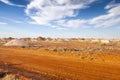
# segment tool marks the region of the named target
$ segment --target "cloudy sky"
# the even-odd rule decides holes
[[[12,37],[36,37],[40,36],[47,37],[60,37],[65,38],[74,37],[93,38],[119,38],[120,40],[120,0],[0,0],[0,37],[7,37],[11,36]]]

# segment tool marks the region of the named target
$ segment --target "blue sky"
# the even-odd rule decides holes
[[[120,0],[0,0],[0,37],[26,37],[39,37],[37,36],[49,37],[58,38],[56,37],[67,38],[73,37],[88,38],[111,38],[111,39],[115,38],[120,39]]]

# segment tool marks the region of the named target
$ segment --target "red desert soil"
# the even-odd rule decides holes
[[[71,56],[69,57],[59,56],[55,55],[55,52],[53,52],[42,50],[23,49],[21,48],[14,48],[0,47],[0,63],[1,65],[0,68],[5,69],[6,69],[12,73],[21,75],[25,77],[31,78],[33,80],[120,80],[120,55],[118,53],[120,52],[118,51],[115,52],[118,54],[114,55],[112,55],[113,59],[114,57],[118,59],[119,61],[117,61],[115,58],[112,62],[112,58],[111,58],[107,56],[104,58],[108,59],[108,62],[103,62],[99,60],[92,61],[88,60],[83,60],[78,57],[75,57],[77,58]],[[4,65],[1,64],[3,64],[4,62]],[[97,57],[99,57],[98,55]],[[117,62],[115,62],[116,60]],[[117,57],[116,56],[117,55]]]

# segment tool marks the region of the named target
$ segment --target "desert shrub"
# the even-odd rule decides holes
[[[24,46],[22,46],[22,48],[27,48]]]

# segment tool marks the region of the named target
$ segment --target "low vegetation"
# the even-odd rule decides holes
[[[53,42],[51,38],[49,40],[45,41],[45,40],[47,40],[40,37],[36,40],[40,40],[41,41],[30,42],[31,39],[29,38],[25,40],[21,39],[24,41],[28,44],[30,45],[26,46],[5,46],[1,45],[0,48],[0,80],[15,80],[13,79],[20,80],[119,80],[120,78],[119,74],[120,72],[120,50],[119,41],[114,42],[105,44],[106,43],[102,44],[97,42],[93,43],[89,42],[81,42],[77,40],[79,39],[73,38],[75,39],[70,39],[70,41],[61,40]],[[81,39],[84,40],[86,39]]]

